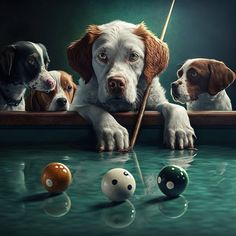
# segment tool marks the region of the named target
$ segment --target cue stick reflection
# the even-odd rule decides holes
[[[143,101],[141,105],[140,109],[138,113],[138,116],[134,130],[132,138],[131,138],[129,150],[132,149],[133,149],[134,146],[137,138],[138,132],[139,132],[141,123],[144,113],[147,102],[150,92],[152,85],[152,80],[147,86],[147,87],[144,94]],[[172,12],[174,6],[175,0],[172,0],[172,2],[167,18],[163,29],[161,34],[160,39],[162,42],[164,39],[164,38],[167,28]]]
[[[146,187],[143,176],[139,163],[136,153],[133,151],[132,152],[133,155],[132,156],[136,169],[137,172],[139,177],[140,177],[141,182],[144,186],[145,187]]]

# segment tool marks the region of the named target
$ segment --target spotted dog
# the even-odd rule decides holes
[[[13,44],[7,46],[2,49],[0,53],[0,111],[25,111],[25,104],[24,95],[27,88],[43,91],[51,91],[55,86],[55,81],[46,69],[49,63],[49,57],[46,49],[43,44],[38,44],[27,41],[20,41]]]

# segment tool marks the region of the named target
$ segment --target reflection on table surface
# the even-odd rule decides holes
[[[236,229],[233,220],[236,214],[233,210],[236,196],[235,191],[236,149],[228,147],[200,146],[198,150],[173,151],[153,146],[137,146],[135,151],[127,153],[99,153],[90,151],[86,149],[79,149],[75,146],[44,146],[34,147],[1,148],[0,169],[1,173],[0,184],[0,201],[2,208],[0,213],[2,229],[5,233],[18,232],[19,235],[28,232],[29,228],[36,234],[49,235],[51,228],[56,226],[55,233],[69,232],[71,234],[80,233],[108,235],[114,234],[141,235],[145,232],[153,233],[158,231],[163,234],[181,232],[190,232],[207,233],[209,228],[217,235],[224,231]],[[132,173],[136,180],[137,187],[134,196],[127,201],[117,204],[111,203],[102,193],[100,187],[102,177],[109,170],[116,167],[123,167]],[[188,188],[181,196],[171,199],[164,196],[157,187],[157,176],[162,167],[169,164],[181,165],[188,172],[190,180]],[[52,195],[46,192],[40,182],[41,171],[47,164],[54,161],[61,162],[69,167],[73,176],[73,182],[65,193]],[[224,220],[224,227],[219,227],[218,222]]]

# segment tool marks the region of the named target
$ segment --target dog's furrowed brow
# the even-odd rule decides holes
[[[135,45],[129,43],[129,44],[124,45],[125,49],[130,52],[134,51],[132,52],[138,52],[140,54],[144,54],[144,52],[139,46]]]

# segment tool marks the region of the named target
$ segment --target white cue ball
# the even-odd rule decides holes
[[[122,168],[114,168],[107,172],[103,177],[101,184],[101,189],[102,191],[111,201],[118,202],[124,201],[133,195],[136,188],[136,183],[134,178],[130,172]]]

